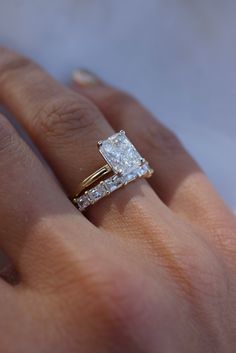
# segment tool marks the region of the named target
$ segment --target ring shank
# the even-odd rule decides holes
[[[75,196],[72,197],[78,197],[78,196],[91,185],[95,183],[101,179],[102,177],[106,175],[112,171],[111,167],[107,164],[106,164],[87,177],[87,178],[82,181],[78,187],[78,189]]]

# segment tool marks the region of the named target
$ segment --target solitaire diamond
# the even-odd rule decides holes
[[[114,173],[123,175],[127,174],[131,172],[142,164],[143,160],[141,156],[133,145],[126,136],[125,132],[121,131],[122,132],[117,133],[110,137],[106,140],[99,142],[99,149],[102,155],[114,172]]]

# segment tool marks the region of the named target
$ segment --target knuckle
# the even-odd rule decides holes
[[[21,71],[27,69],[27,70],[36,65],[29,59],[25,57],[15,53],[5,48],[1,47],[0,48],[0,77],[1,83],[7,79],[9,79],[9,75],[15,73],[20,70]]]
[[[179,140],[175,134],[173,132],[166,128],[161,128],[160,131],[160,143],[171,152],[172,152],[182,146]]]
[[[162,125],[162,124],[154,122],[154,123],[147,127],[147,132],[143,137],[146,141],[145,145],[147,145],[148,146],[150,150],[159,150],[160,152],[166,156],[170,156],[177,155],[175,154],[181,155],[186,153],[180,141],[176,135],[170,130]]]
[[[45,106],[36,113],[33,119],[36,125],[35,131],[43,132],[45,136],[54,137],[58,138],[59,137],[73,138],[78,137],[78,132],[83,132],[83,135],[87,131],[93,128],[101,113],[100,113],[96,107],[89,103],[85,100],[78,100],[77,97],[59,97],[50,100]]]
[[[120,113],[125,110],[132,110],[133,111],[138,104],[135,98],[132,96],[124,92],[118,90],[114,90],[112,89],[108,91],[106,99],[104,99],[105,109],[109,111],[110,114],[115,115]]]
[[[16,163],[20,160],[22,161],[27,158],[28,158],[28,153],[26,153],[26,146],[21,140],[16,131],[9,121],[4,116],[0,115],[0,168],[7,168],[14,163]]]
[[[236,218],[232,215],[228,215],[228,214],[224,216],[222,220],[220,220],[220,216],[222,219],[222,215],[218,216],[217,222],[212,226],[210,228],[209,232],[211,237],[214,237],[219,245],[220,248],[227,262],[228,262],[235,265],[236,261]]]

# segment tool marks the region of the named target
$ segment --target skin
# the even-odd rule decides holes
[[[0,280],[0,353],[7,353],[107,353],[201,353],[205,352],[236,353],[236,219],[222,201],[206,177],[175,136],[133,98],[90,75],[86,82],[77,72],[71,88],[62,86],[31,61],[5,48],[0,48],[0,102],[26,131],[36,148],[29,147],[5,116],[0,115],[0,247],[9,258],[18,276],[17,286],[6,276]],[[74,193],[79,182],[104,163],[97,151],[96,142],[123,128],[131,140],[156,171],[150,182],[140,180],[122,189],[90,208],[85,215],[80,213],[67,198]]]

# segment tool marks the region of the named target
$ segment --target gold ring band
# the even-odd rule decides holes
[[[74,198],[78,197],[80,194],[90,186],[94,184],[99,181],[102,177],[108,174],[112,171],[111,167],[107,164],[105,165],[90,175],[85,179],[81,182],[75,195]]]

